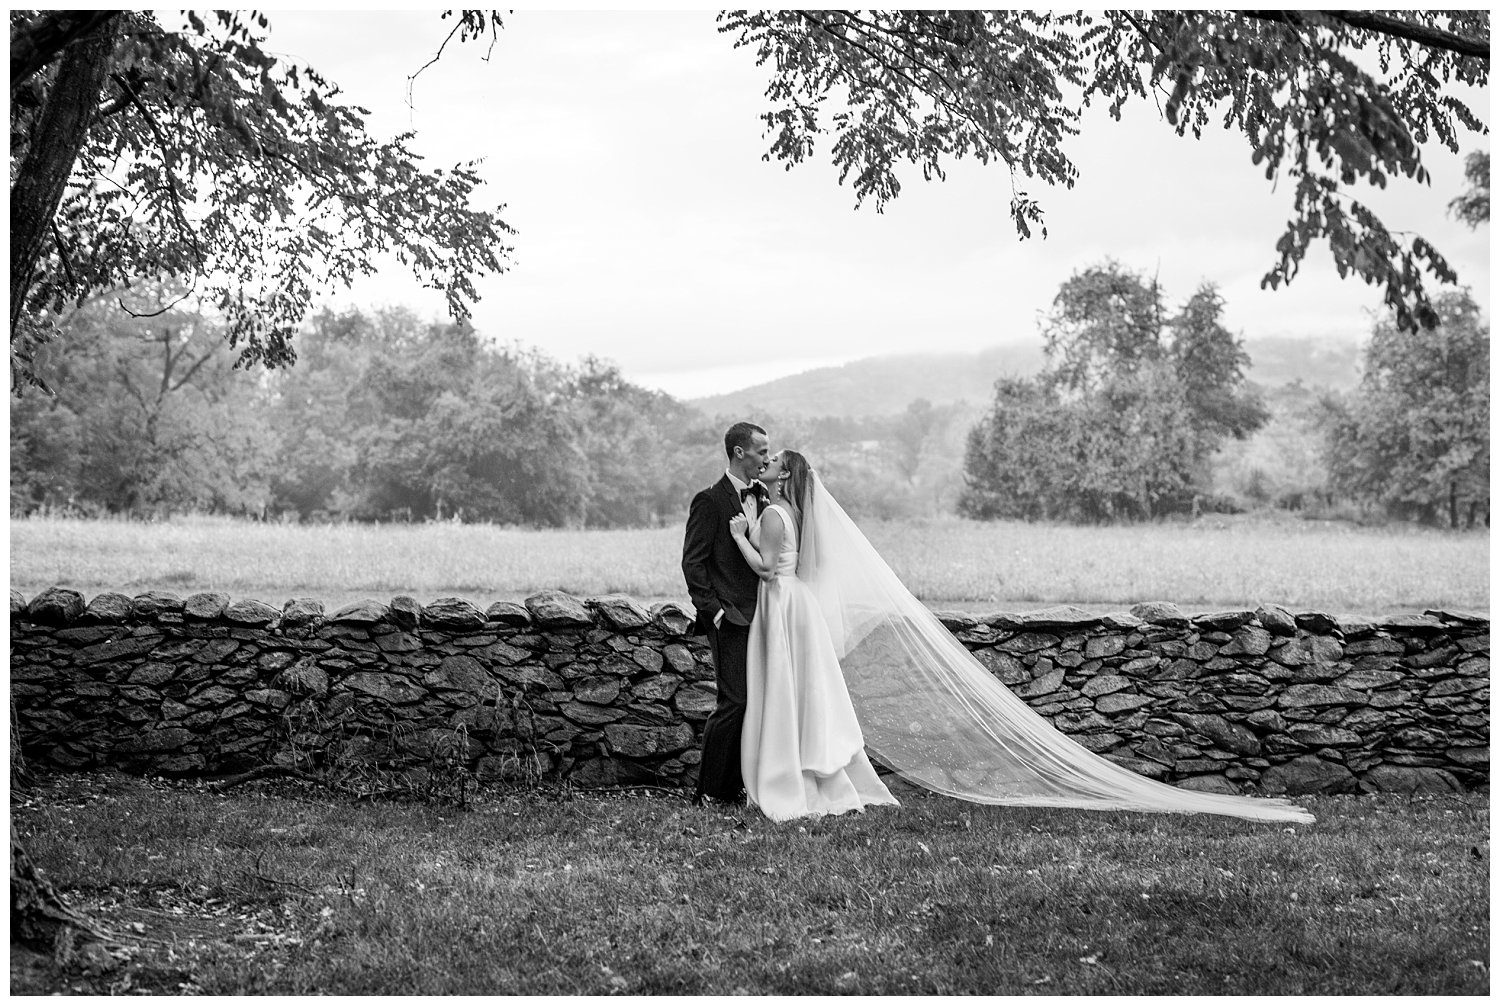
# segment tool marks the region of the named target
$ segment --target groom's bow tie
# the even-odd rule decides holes
[[[741,490],[739,495],[742,501],[748,496],[753,496],[769,495],[768,491],[763,484],[756,483]]]

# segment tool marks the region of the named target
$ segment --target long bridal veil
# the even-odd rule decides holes
[[[829,627],[870,754],[907,780],[939,793],[979,803],[1187,813],[1210,813],[1257,820],[1312,822],[1312,814],[1286,801],[1215,794],[1179,789],[1144,777],[1091,752],[1058,730],[1000,682],[907,590],[813,473],[802,500],[803,524],[797,575],[813,590]]]

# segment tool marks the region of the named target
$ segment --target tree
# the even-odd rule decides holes
[[[1145,519],[1192,508],[1194,496],[1207,491],[1212,475],[1209,459],[1227,437],[1242,438],[1264,423],[1267,413],[1245,386],[1244,369],[1249,362],[1240,341],[1222,325],[1223,301],[1213,284],[1205,284],[1169,319],[1159,284],[1112,261],[1078,272],[1062,285],[1043,327],[1047,365],[1035,381],[998,381],[991,414],[971,432],[965,460],[966,490],[959,511],[974,517],[1060,518],[1091,521]]]
[[[224,315],[226,340],[239,348],[239,364],[281,365],[296,358],[290,341],[316,290],[339,286],[371,271],[376,255],[391,253],[424,282],[445,291],[451,313],[462,319],[477,296],[473,277],[505,269],[507,227],[495,211],[469,208],[479,179],[472,165],[427,171],[410,145],[411,133],[383,142],[366,133],[365,111],[340,99],[337,88],[310,68],[282,61],[262,49],[266,17],[221,11],[202,17],[189,10],[183,27],[171,30],[145,11],[15,11],[11,17],[11,319],[13,382],[33,381],[35,352],[52,337],[57,314],[92,295],[152,279],[191,278],[195,294]],[[146,315],[163,305],[146,301],[131,308]]]
[[[1473,228],[1489,221],[1489,179],[1490,159],[1487,151],[1472,151],[1465,160],[1465,175],[1469,185],[1468,191],[1455,198],[1449,205],[1450,212]]]
[[[1413,337],[1387,317],[1376,326],[1365,356],[1365,371],[1358,393],[1345,403],[1330,432],[1330,469],[1337,487],[1359,499],[1380,504],[1396,516],[1434,522],[1444,515],[1450,527],[1471,526],[1482,511],[1487,523],[1489,495],[1489,332],[1473,299],[1466,293],[1441,296],[1437,303],[1443,323],[1425,339]]]
[[[260,389],[231,373],[235,354],[225,345],[221,323],[192,299],[152,318],[132,318],[113,298],[99,297],[68,316],[61,326],[69,351],[50,345],[36,361],[39,373],[60,387],[55,397],[12,397],[12,507],[23,512],[41,506],[125,514],[195,510],[260,513],[269,496],[267,481],[268,456],[258,402]],[[176,301],[182,289],[166,287],[152,293]]]
[[[842,182],[851,178],[857,205],[871,198],[878,209],[901,192],[900,170],[912,165],[925,180],[944,177],[946,164],[964,158],[1006,165],[1011,177],[1011,215],[1022,238],[1044,227],[1042,208],[1020,184],[1022,178],[1071,187],[1078,174],[1065,149],[1087,106],[1104,102],[1116,119],[1128,101],[1154,99],[1177,134],[1199,136],[1214,118],[1242,134],[1269,181],[1286,174],[1294,207],[1263,287],[1292,281],[1312,241],[1326,241],[1341,276],[1353,274],[1380,288],[1402,329],[1438,323],[1423,282],[1424,271],[1446,284],[1457,278],[1444,259],[1424,238],[1393,233],[1351,192],[1358,182],[1384,187],[1392,177],[1427,182],[1420,145],[1433,137],[1456,153],[1459,129],[1487,132],[1480,115],[1448,91],[1451,84],[1486,85],[1489,62],[1489,11],[1110,11],[1078,14],[1031,11],[734,11],[721,13],[719,28],[773,69],[764,121],[772,141],[766,156],[793,165],[811,158],[825,132]],[[1379,72],[1362,65],[1362,50],[1377,57]],[[848,99],[828,113],[834,95]]]

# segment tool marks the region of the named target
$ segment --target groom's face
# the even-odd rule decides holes
[[[753,478],[759,476],[769,462],[770,457],[769,440],[765,434],[753,433],[750,447],[748,451],[743,448],[736,448],[741,473]]]

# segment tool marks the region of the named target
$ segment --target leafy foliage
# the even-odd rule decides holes
[[[176,277],[190,279],[194,294],[224,317],[224,334],[242,364],[282,365],[295,359],[291,339],[315,292],[371,273],[376,256],[390,253],[428,286],[443,290],[454,317],[464,318],[477,296],[474,277],[505,269],[509,228],[495,211],[468,206],[479,179],[473,165],[425,169],[408,133],[383,141],[366,132],[366,110],[345,101],[334,84],[309,67],[282,61],[264,50],[265,16],[224,10],[202,15],[189,11],[181,28],[168,28],[152,12],[105,12],[81,25],[74,11],[12,12],[12,355],[15,380],[29,380],[36,347],[48,340],[59,312],[100,292]],[[49,127],[50,112],[85,73],[102,74],[102,86],[84,84],[92,111],[71,131]],[[48,170],[68,180],[59,203],[18,206],[18,195]],[[121,299],[142,316],[163,309],[146,288]]]
[[[970,431],[964,466],[967,489],[959,501],[959,512],[972,517],[1103,521],[1148,518],[1193,507],[1212,481],[1209,459],[1226,437],[1242,438],[1263,424],[1267,412],[1246,388],[1244,374],[1249,362],[1240,341],[1221,325],[1223,301],[1212,284],[1203,286],[1168,320],[1159,284],[1111,262],[1079,272],[1062,285],[1044,329],[1049,365],[1037,379],[1003,379],[996,384],[993,410]]]
[[[1433,522],[1445,516],[1450,527],[1458,527],[1461,519],[1470,527],[1480,515],[1487,523],[1489,500],[1489,330],[1468,292],[1443,296],[1437,304],[1443,324],[1426,338],[1416,339],[1388,318],[1377,325],[1366,352],[1365,373],[1359,391],[1343,400],[1330,435],[1329,456],[1336,486],[1360,500],[1381,505],[1397,516]]]
[[[1490,159],[1488,151],[1473,151],[1467,157],[1465,163],[1465,176],[1470,188],[1450,203],[1450,212],[1473,228],[1489,221],[1489,189]]]
[[[771,143],[766,156],[791,166],[812,158],[823,133],[831,134],[831,158],[859,204],[872,199],[878,211],[901,192],[900,170],[910,164],[926,179],[943,178],[946,164],[965,158],[1006,165],[1011,175],[1011,215],[1022,238],[1045,228],[1042,208],[1021,185],[1028,179],[1072,187],[1078,170],[1065,151],[1088,106],[1104,102],[1116,119],[1129,100],[1153,99],[1177,134],[1198,136],[1215,120],[1242,134],[1269,181],[1284,175],[1292,182],[1293,213],[1277,246],[1278,260],[1261,282],[1273,288],[1293,280],[1312,241],[1326,241],[1339,271],[1378,286],[1403,329],[1437,323],[1423,283],[1424,272],[1447,284],[1457,278],[1439,252],[1421,237],[1395,234],[1352,192],[1357,183],[1383,188],[1392,177],[1427,182],[1420,145],[1434,139],[1456,152],[1460,129],[1487,133],[1479,114],[1450,92],[1453,84],[1482,86],[1488,82],[1488,11],[1403,11],[1398,15],[1351,11],[1123,11],[1068,13],[1028,11],[733,11],[720,14],[720,28],[772,70],[763,120]],[[1374,56],[1379,70],[1365,68],[1363,53]]]
[[[24,512],[39,508],[63,512],[152,514],[187,509],[259,514],[269,501],[270,454],[258,387],[233,373],[234,354],[225,346],[223,324],[196,301],[181,301],[181,287],[148,285],[151,294],[177,302],[177,306],[152,318],[133,318],[115,301],[100,297],[72,315],[67,327],[67,351],[53,344],[44,348],[36,366],[59,390],[55,397],[11,397],[11,511]]]

